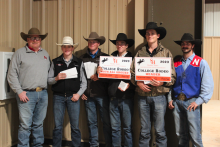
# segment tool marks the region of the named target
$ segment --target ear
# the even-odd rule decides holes
[[[192,49],[194,49],[195,45],[194,43],[192,46]]]
[[[160,36],[160,34],[157,34],[157,38],[161,37]]]

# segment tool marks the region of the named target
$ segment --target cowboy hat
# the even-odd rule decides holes
[[[163,27],[158,27],[156,23],[152,22],[150,22],[146,25],[146,29],[138,29],[139,32],[141,36],[144,36],[142,37],[146,38],[145,34],[146,36],[146,30],[152,29],[156,30],[157,33],[161,35],[160,36],[158,39],[159,40],[163,39],[166,35],[166,29]]]
[[[63,39],[63,43],[61,44],[57,44],[56,42],[56,45],[62,45],[60,46],[65,45],[70,45],[74,47],[75,50],[78,46],[79,44],[80,43],[75,43],[74,45],[73,40],[70,36],[65,36]]]
[[[36,28],[31,28],[28,32],[28,34],[26,34],[23,32],[20,33],[21,36],[23,40],[27,42],[27,38],[32,35],[39,35],[41,39],[41,41],[45,39],[47,37],[48,33],[44,34],[44,35],[40,33],[40,31]]]
[[[105,42],[105,37],[103,36],[97,36],[99,35],[95,32],[91,32],[89,36],[89,38],[85,38],[83,35],[83,37],[86,41],[91,40],[96,40],[100,42],[100,46],[101,45]]]
[[[129,49],[132,45],[133,47],[134,41],[133,39],[127,39],[127,35],[123,33],[119,33],[117,36],[116,40],[111,40],[109,39],[112,43],[116,45],[116,41],[125,41],[126,43],[127,45],[128,43],[128,47]]]
[[[198,39],[193,40],[195,39],[193,39],[193,35],[189,33],[184,33],[181,39],[182,40],[174,41],[174,42],[179,45],[182,45],[180,44],[184,41],[188,41],[192,43],[193,44],[197,45],[201,45],[202,43],[202,41]]]

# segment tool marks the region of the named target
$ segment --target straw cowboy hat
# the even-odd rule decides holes
[[[184,41],[188,41],[192,43],[193,44],[197,45],[201,45],[202,43],[202,41],[198,39],[193,39],[193,35],[189,33],[184,33],[181,39],[181,40],[174,41],[176,44],[181,45],[182,42]]]
[[[101,43],[99,44],[102,45],[105,41],[105,37],[103,36],[97,36],[99,35],[95,32],[91,32],[89,36],[89,38],[85,38],[83,35],[83,37],[86,41],[91,40],[96,40]]]
[[[146,36],[146,30],[152,29],[156,30],[157,33],[161,35],[160,36],[158,39],[159,40],[163,39],[166,35],[166,29],[163,27],[158,27],[156,23],[152,22],[150,22],[146,25],[146,29],[138,29],[139,32],[141,36],[144,36],[142,37],[146,38],[145,34]]]
[[[119,33],[117,36],[116,40],[111,40],[109,39],[112,43],[116,45],[116,41],[125,41],[126,43],[127,45],[128,43],[128,47],[129,49],[132,45],[133,47],[134,41],[133,39],[128,39],[126,34],[122,33]]]
[[[28,32],[28,34],[26,34],[23,32],[20,33],[21,36],[23,40],[27,42],[27,38],[32,35],[39,35],[41,39],[41,41],[45,39],[47,37],[48,33],[44,34],[44,35],[40,33],[40,31],[36,28],[31,28]]]
[[[70,45],[74,47],[75,50],[78,46],[79,44],[80,43],[75,43],[74,45],[73,40],[70,36],[65,36],[63,39],[63,40],[62,44],[57,44],[56,42],[56,45],[62,45],[60,46],[65,45]]]

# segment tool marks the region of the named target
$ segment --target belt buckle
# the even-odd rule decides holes
[[[38,87],[36,88],[36,92],[38,92],[42,91],[42,88]]]
[[[181,93],[178,95],[178,99],[182,101],[185,101],[186,99],[186,97],[184,93]]]

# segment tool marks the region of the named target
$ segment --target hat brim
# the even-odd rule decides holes
[[[91,40],[96,40],[100,42],[100,45],[104,44],[105,40],[105,37],[103,36],[101,36],[97,38],[85,38],[83,35],[83,37],[86,41]]]
[[[128,43],[128,48],[132,47],[134,44],[134,40],[133,39],[121,40],[112,40],[108,39],[115,45],[116,45],[116,41],[125,41],[126,43],[127,45]]]
[[[55,44],[59,46],[66,45],[70,45],[74,47],[75,50],[78,46],[79,44],[80,43],[76,43],[72,45],[70,44],[57,44],[57,43]]]
[[[183,41],[187,41],[192,42],[190,43],[197,45],[195,46],[203,44],[202,43],[202,41],[198,39],[195,40],[180,40],[174,41],[175,43],[181,46],[181,44]]]
[[[158,40],[162,40],[166,35],[166,29],[163,27],[158,27],[156,28],[151,28],[155,30],[156,30],[157,33],[160,34],[160,38],[159,36]],[[146,30],[149,30],[147,29],[138,29],[140,35],[146,39]]]
[[[39,34],[33,34],[29,35],[30,34],[26,34],[23,32],[21,32],[20,35],[23,40],[27,42],[27,40],[28,36],[31,36],[36,35],[40,36],[41,40],[41,41],[45,39],[47,37],[48,33],[44,34],[45,35]]]

